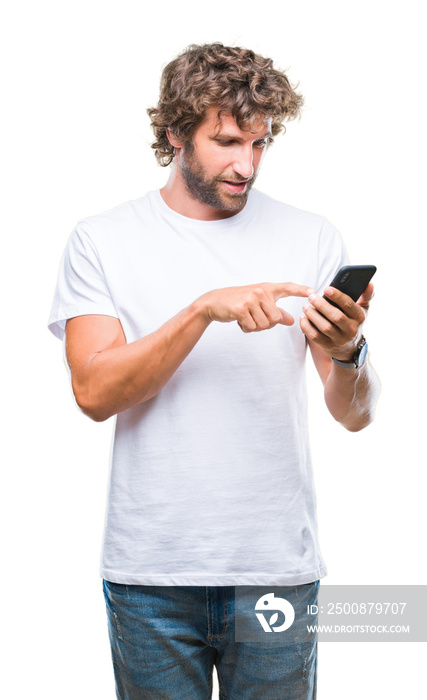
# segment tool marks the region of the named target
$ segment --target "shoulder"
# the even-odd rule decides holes
[[[283,241],[299,256],[308,254],[320,261],[336,257],[344,260],[347,255],[341,234],[337,228],[324,216],[292,206],[255,190],[255,196],[254,201],[256,209],[259,214],[259,224],[273,232],[277,240]]]
[[[305,226],[317,230],[321,229],[326,220],[324,216],[298,208],[276,199],[254,188],[253,193],[254,203],[258,211],[260,211],[269,216]]]
[[[96,231],[101,230],[115,229],[119,226],[128,225],[133,223],[149,211],[152,205],[153,192],[150,192],[139,198],[127,201],[101,213],[94,215],[86,216],[78,222],[78,226]]]
[[[288,204],[273,198],[255,189],[253,201],[255,210],[262,219],[264,226],[272,227],[297,241],[301,245],[321,245],[322,240],[329,240],[336,237],[341,238],[338,230],[330,223],[326,217]]]
[[[152,197],[153,193],[150,192],[140,198],[127,201],[101,213],[84,217],[78,221],[72,235],[78,239],[90,241],[95,247],[107,245],[109,241],[114,242],[137,235],[141,227],[141,222],[147,221],[150,215],[150,209],[152,209]]]

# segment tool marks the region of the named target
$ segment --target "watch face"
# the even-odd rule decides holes
[[[365,342],[360,349],[358,356],[356,359],[356,363],[358,367],[362,365],[365,361],[368,350],[368,346],[366,342]]]

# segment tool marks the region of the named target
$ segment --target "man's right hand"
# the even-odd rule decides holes
[[[261,283],[245,286],[224,288],[210,291],[200,297],[196,303],[202,304],[202,308],[207,320],[212,321],[227,322],[236,321],[243,332],[247,333],[269,329],[279,324],[290,326],[294,324],[294,318],[288,313],[275,304],[278,299],[290,296],[306,297],[315,292],[312,288],[292,283]]]
[[[66,350],[75,398],[82,410],[94,420],[100,421],[153,398],[169,380],[199,340],[212,321],[228,322],[236,321],[245,333],[271,328],[277,324],[291,325],[295,322],[291,315],[276,306],[276,301],[280,298],[290,296],[308,297],[314,290],[308,287],[290,283],[264,283],[246,286],[225,288],[211,291],[203,295],[155,331],[128,344],[119,318],[100,315],[85,315],[68,319],[66,326]]]

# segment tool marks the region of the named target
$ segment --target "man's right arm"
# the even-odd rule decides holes
[[[306,297],[315,291],[308,287],[290,283],[264,283],[240,287],[232,287],[209,291],[179,313],[154,332],[136,341],[127,344],[121,323],[117,318],[100,315],[87,315],[72,317],[66,323],[66,354],[71,373],[73,391],[77,402],[83,412],[95,421],[103,421],[116,414],[153,398],[169,380],[199,340],[212,321],[226,322],[237,321],[244,332],[265,330],[278,324],[291,325],[295,320],[282,309],[276,306],[277,299],[288,296]]]

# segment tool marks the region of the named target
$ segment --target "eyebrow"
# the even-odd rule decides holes
[[[223,133],[219,132],[209,136],[210,140],[227,140],[242,141],[245,140],[241,137],[233,134]],[[267,130],[263,135],[257,137],[254,141],[263,140],[272,136],[271,130]]]

